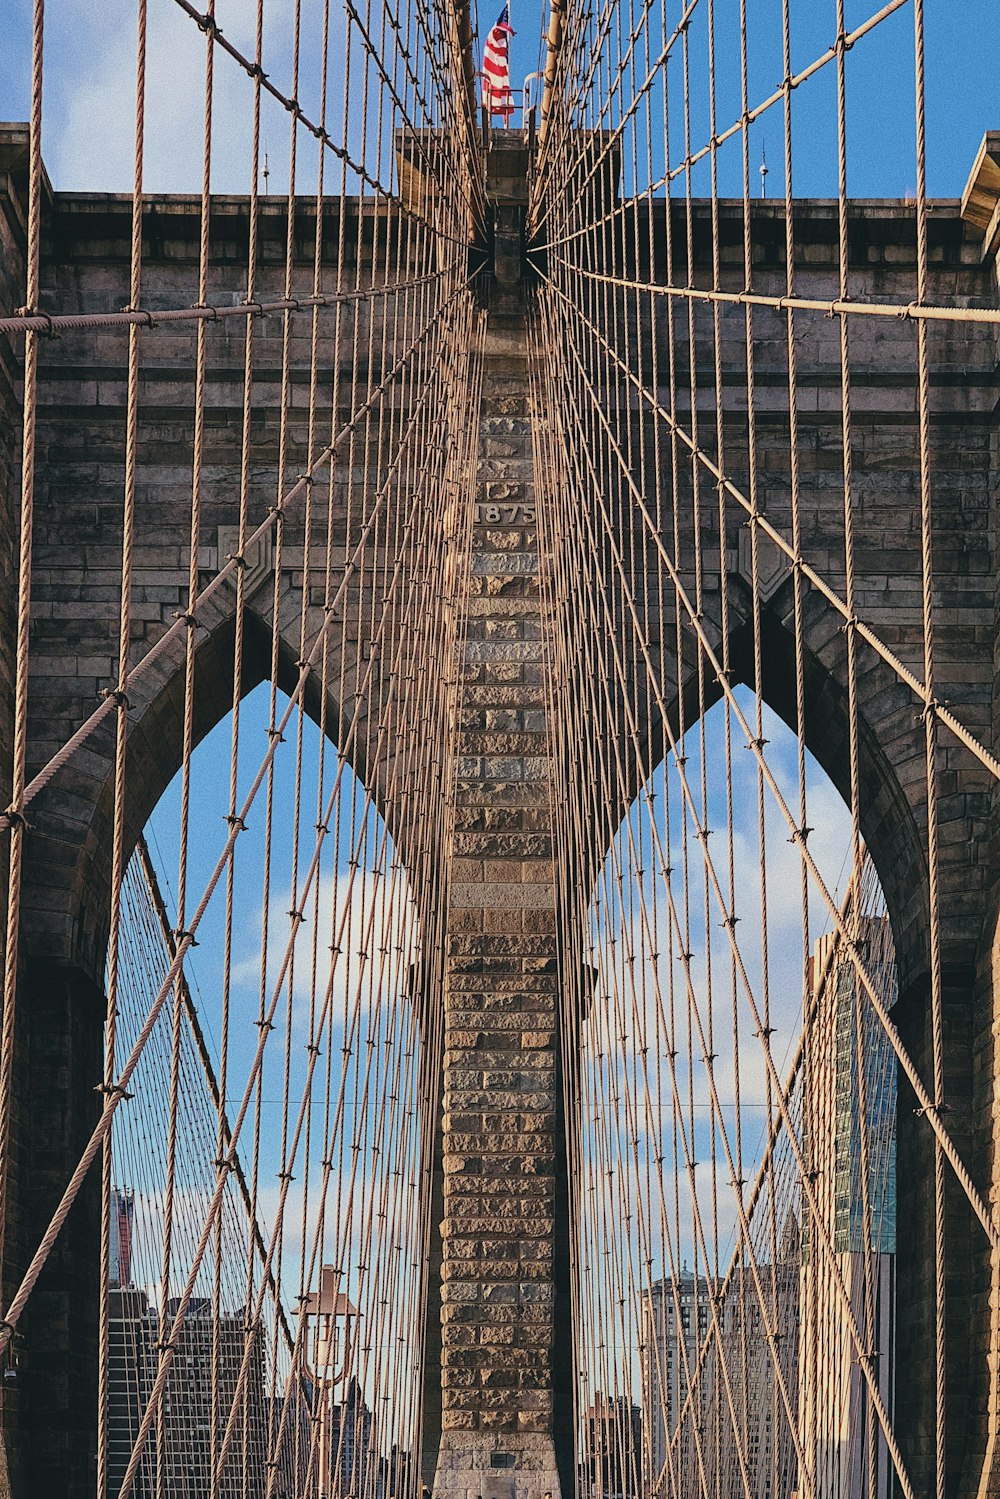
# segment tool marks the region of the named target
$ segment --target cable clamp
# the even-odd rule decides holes
[[[748,738],[746,747],[761,753],[769,741],[766,737],[760,736]]]
[[[801,826],[794,829],[790,838],[786,841],[796,844],[800,844],[804,847],[807,841],[809,835],[814,829],[806,823]]]
[[[191,930],[180,928],[176,928],[173,932],[174,939],[179,943],[187,942],[190,947],[195,947],[199,945]]]
[[[775,1034],[775,1028],[770,1026],[762,1026],[753,1033],[755,1037],[762,1040],[767,1043],[772,1035]]]
[[[31,828],[24,812],[11,804],[2,815],[3,828],[19,827],[23,831],[27,831]]]
[[[15,314],[19,317],[38,319],[42,321],[44,325],[41,329],[28,330],[44,334],[49,337],[56,337],[56,332],[52,317],[49,313],[38,308],[26,305],[17,309]]]
[[[173,618],[179,622],[183,622],[190,630],[198,627],[198,621],[194,613],[190,611],[179,610],[173,612]]]
[[[219,322],[219,309],[211,303],[192,303],[192,310],[202,312],[206,314],[204,321]]]
[[[279,524],[285,520],[285,510],[283,504],[277,504],[269,507],[268,514],[273,517],[274,521]]]
[[[150,329],[155,326],[155,319],[152,311],[128,304],[120,310],[125,314],[142,320],[138,325]]]
[[[302,922],[306,920],[304,913],[297,909],[291,909],[287,912],[289,919],[293,922]]]
[[[176,1352],[177,1348],[177,1343],[173,1340],[168,1338],[163,1340],[157,1340],[156,1347],[160,1353],[171,1352]]]
[[[263,70],[262,65],[256,62],[247,65],[247,74],[252,78],[261,80],[262,82],[266,80],[269,75]]]
[[[100,1094],[106,1098],[117,1097],[123,1101],[129,1101],[134,1097],[134,1093],[129,1091],[123,1086],[119,1084],[108,1084],[102,1082],[95,1086],[94,1091]]]
[[[295,1180],[293,1173],[289,1170],[276,1172],[276,1177],[279,1181],[291,1183]]]
[[[125,690],[119,687],[101,689],[99,696],[109,701],[113,700],[119,708],[130,709],[132,705],[130,700]]]
[[[730,931],[734,930],[736,924],[741,918],[734,913],[725,917],[720,923],[721,927]]]
[[[238,827],[240,831],[245,831],[247,825],[245,819],[238,814],[232,813],[225,816],[225,820],[230,827]]]
[[[260,1018],[253,1023],[260,1032],[272,1032],[275,1028],[273,1022],[265,1018]]]
[[[270,726],[265,730],[270,740],[275,740],[279,743],[285,743],[284,737],[276,726]]]

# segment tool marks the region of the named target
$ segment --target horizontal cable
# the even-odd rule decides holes
[[[327,466],[344,440],[354,432],[397,378],[441,319],[466,289],[463,285],[438,310],[418,337],[310,467],[285,493],[280,508],[272,508],[267,516],[246,538],[245,549],[251,548],[277,524],[289,504],[308,491],[317,474]],[[9,827],[87,740],[117,705],[114,696],[107,696],[103,701],[27,785],[19,806],[0,814],[0,829]],[[198,595],[186,615],[177,619],[130,671],[130,683],[135,684],[165,652],[170,644],[190,627],[189,620],[197,615],[239,567],[242,559],[234,554]]]
[[[883,317],[900,321],[939,321],[959,323],[1000,324],[1000,308],[925,306],[915,302],[899,303],[868,302],[837,298],[831,299],[809,298],[798,295],[771,295],[748,291],[734,292],[629,279],[583,268],[557,254],[555,261],[588,281],[646,294],[696,302],[765,307],[778,311],[809,311],[831,318],[839,315]],[[529,248],[529,259],[548,248],[544,244]]]
[[[1000,780],[1000,761],[981,742],[944,704],[933,698],[922,681],[906,667],[870,626],[861,619],[851,616],[845,601],[801,554],[797,554],[791,544],[696,443],[689,432],[670,414],[610,346],[598,329],[548,276],[542,276],[546,283],[567,304],[655,413],[684,444],[691,454],[747,513],[748,523],[763,532],[792,564],[856,631],[924,705],[925,710],[933,715],[983,766],[995,779]]]
[[[54,336],[64,331],[138,327],[148,328],[185,322],[217,322],[232,318],[243,319],[282,313],[295,313],[359,302],[372,302],[402,294],[441,279],[444,272],[436,271],[404,282],[390,283],[370,288],[265,301],[254,301],[222,306],[193,306],[159,310],[139,308],[111,312],[52,314],[35,311],[0,318],[0,332],[17,334],[32,331]]]

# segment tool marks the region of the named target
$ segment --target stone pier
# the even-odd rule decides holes
[[[526,152],[519,132],[495,133],[488,159],[488,195],[494,211],[495,280],[490,288],[470,579],[458,673],[461,725],[446,967],[445,1069],[442,1125],[443,1215],[441,1242],[441,1431],[434,1490],[437,1499],[557,1499],[570,1477],[557,1459],[557,1430],[568,1443],[568,1243],[557,1160],[561,1145],[558,1063],[557,939],[552,862],[546,665],[541,637],[536,506],[545,499],[534,492],[520,242],[526,193]],[[556,1352],[556,1325],[563,1328],[564,1376]]]

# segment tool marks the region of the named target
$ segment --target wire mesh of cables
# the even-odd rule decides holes
[[[159,207],[143,189],[152,23],[144,0],[134,7],[134,188],[117,284],[81,281],[76,310],[51,313],[42,246],[45,179],[40,146],[52,76],[41,0],[33,9],[24,306],[3,319],[3,332],[23,342],[23,415],[13,740],[0,1094],[0,1194],[9,1177],[27,824],[67,777],[105,767],[107,823],[82,877],[107,998],[103,1077],[95,1126],[6,1304],[0,1342],[9,1345],[77,1199],[102,1180],[97,1494],[356,1494],[411,1493],[420,1414],[430,1184],[428,1144],[440,1072],[439,974],[453,725],[446,668],[455,650],[476,426],[480,318],[469,288],[468,242],[484,215],[459,17],[443,5],[293,5],[277,34],[260,0],[246,42],[217,7],[177,6],[200,51],[201,195],[180,205],[192,232],[175,272],[159,253]],[[38,369],[61,358],[101,359],[111,348],[125,375],[106,442],[108,482],[94,489],[116,596],[98,627],[114,665],[96,707],[70,702],[51,720],[29,681],[28,640],[39,616],[38,565],[78,569],[79,560],[38,549],[53,478],[44,455],[51,413]],[[130,857],[154,797],[170,786],[156,828],[172,859],[169,919]],[[238,255],[213,188],[213,162],[244,140]],[[261,125],[282,121],[285,194],[270,195]],[[188,968],[199,940],[210,953],[197,1027]],[[158,462],[165,418],[175,446],[167,496]],[[216,107],[223,80],[243,86],[239,116]],[[166,419],[155,380],[166,369],[172,382]],[[244,701],[263,682],[263,722]],[[215,1081],[196,1079],[208,1056]]]
[[[965,503],[982,504],[987,467],[965,460],[941,390],[951,365],[974,372],[999,315],[990,276],[940,273],[962,230],[955,205],[928,202],[924,6],[817,7],[638,3],[554,7],[528,224],[536,473],[552,674],[558,870],[565,955],[563,1058],[575,1201],[575,1421],[582,1484],[591,1493],[815,1494],[947,1492],[949,1362],[961,1356],[945,1281],[953,1202],[967,1215],[980,1265],[996,1259],[998,1228],[962,1129],[947,1111],[943,961],[957,906],[942,884],[949,763],[985,811],[1000,771],[961,653],[942,626]],[[888,1078],[896,1067],[919,1122],[906,1124],[909,1171],[921,1148],[933,1194],[925,1285],[928,1440],[896,1424],[887,1340],[895,1291],[886,1261]],[[878,848],[887,901],[903,935],[907,878],[921,882],[927,1040],[897,1029],[881,911],[861,849],[869,826],[885,838],[885,786],[872,771],[872,726],[891,699],[907,744],[915,836],[907,852]],[[850,201],[857,134],[869,129],[874,74],[880,96],[898,101],[916,188],[892,210],[907,227],[892,270],[869,239],[865,221],[890,208]],[[816,935],[828,928],[850,994],[828,1023],[855,1012],[833,1058],[811,1039],[828,988],[814,982]],[[768,134],[771,201],[761,202],[756,158]],[[828,1154],[846,1117],[851,1171]],[[838,1442],[861,1466],[847,1478],[831,1454]],[[970,844],[962,858],[968,889],[980,881]],[[907,394],[898,405],[871,395],[897,382]],[[811,749],[836,779],[839,798],[819,774]],[[985,547],[971,568],[981,583],[990,569]]]

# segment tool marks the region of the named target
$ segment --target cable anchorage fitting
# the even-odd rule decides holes
[[[54,338],[56,334],[52,315],[42,309],[28,305],[25,305],[16,309],[15,316],[41,320],[44,326],[39,329],[28,330]]]
[[[117,1097],[122,1101],[129,1101],[136,1095],[120,1084],[110,1084],[102,1082],[94,1086],[94,1091],[107,1098]]]

